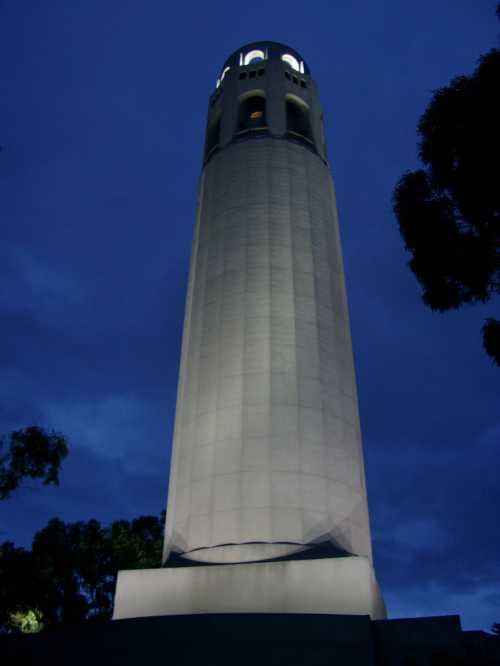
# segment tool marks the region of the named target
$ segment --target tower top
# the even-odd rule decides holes
[[[327,159],[321,107],[316,85],[311,77],[309,68],[300,53],[284,44],[271,41],[256,41],[244,45],[235,51],[225,60],[216,83],[216,87],[210,96],[207,123],[204,164],[216,153],[235,142],[269,136],[300,143],[314,152],[326,163]]]
[[[309,68],[300,54],[295,50],[284,44],[272,41],[256,41],[244,45],[235,51],[227,58],[222,67],[217,82],[217,88],[229,70],[234,68],[243,67],[262,61],[263,62],[270,60],[280,60],[289,65],[291,69],[300,74],[310,74]]]

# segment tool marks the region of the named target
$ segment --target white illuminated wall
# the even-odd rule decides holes
[[[262,138],[228,145],[208,162],[202,176],[198,216],[193,246],[183,344],[167,516],[165,556],[172,550],[202,561],[242,561],[286,554],[324,539],[343,550],[371,558],[371,546],[351,340],[333,186],[327,165],[311,149],[291,141]]]

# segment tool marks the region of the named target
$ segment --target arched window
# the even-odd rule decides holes
[[[298,72],[302,71],[301,70],[299,62],[295,57],[290,54],[284,54],[281,56],[281,60],[288,64],[291,68]]]
[[[240,103],[239,116],[239,122],[238,131],[242,131],[262,128],[267,126],[266,117],[266,102],[263,93],[258,92],[254,92],[242,99]]]
[[[306,104],[297,98],[290,95],[286,99],[286,109],[287,131],[293,135],[297,135],[306,139],[312,143],[313,139],[309,115],[309,110]]]
[[[216,86],[216,88],[219,88],[223,81],[225,76],[230,69],[229,65],[228,67],[224,68],[221,75],[219,79],[217,79]]]
[[[210,124],[207,129],[206,138],[206,142],[205,157],[218,145],[220,141],[221,125],[221,116],[220,114],[215,118],[214,118]]]
[[[245,55],[243,59],[243,63],[245,66],[253,63],[261,61],[265,59],[265,53],[261,50],[256,49],[249,52]]]

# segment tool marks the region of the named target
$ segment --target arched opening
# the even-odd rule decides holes
[[[221,75],[219,79],[218,77],[216,84],[216,88],[219,88],[223,81],[225,76],[230,69],[230,67],[228,66],[223,70]]]
[[[221,116],[220,114],[215,118],[214,118],[207,128],[206,139],[206,146],[205,153],[206,157],[220,142],[221,126]]]
[[[239,113],[238,131],[243,131],[267,127],[266,114],[266,101],[263,93],[259,92],[254,92],[241,99]]]
[[[263,50],[255,49],[245,54],[242,65],[247,65],[264,60],[265,58],[265,54]]]
[[[287,132],[304,138],[312,142],[313,138],[310,121],[309,110],[306,104],[297,98],[291,96],[287,96],[286,101],[286,120]]]
[[[285,62],[294,70],[298,72],[300,72],[301,71],[299,61],[292,55],[287,53],[281,56],[281,60]]]

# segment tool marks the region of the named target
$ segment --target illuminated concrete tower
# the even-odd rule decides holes
[[[151,615],[210,612],[296,612],[386,615],[373,572],[368,511],[350,330],[334,191],[328,163],[318,90],[302,57],[295,50],[274,42],[255,42],[236,51],[223,65],[216,89],[210,98],[197,221],[194,235],[184,329],[165,539],[164,569],[142,572],[119,572],[114,618]]]

